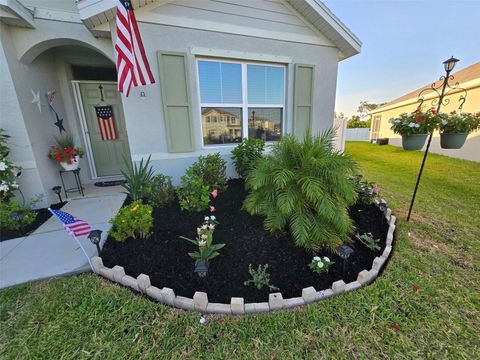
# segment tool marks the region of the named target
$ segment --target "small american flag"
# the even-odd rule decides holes
[[[52,104],[54,100],[56,95],[56,91],[54,90],[52,90],[47,92],[47,97],[48,103],[51,105]]]
[[[116,25],[117,33],[115,48],[118,79],[118,91],[128,97],[132,85],[136,86],[156,83],[155,82],[144,48],[134,13],[133,7],[130,0],[118,0],[117,9]]]
[[[73,236],[82,236],[90,234],[92,229],[90,225],[86,222],[75,217],[69,213],[58,210],[50,210],[62,223],[66,231],[70,232]]]
[[[112,106],[95,106],[97,121],[99,128],[102,141],[113,140],[117,140],[117,133],[115,125],[115,121],[113,115],[113,110]]]

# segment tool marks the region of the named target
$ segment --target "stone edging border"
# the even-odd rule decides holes
[[[140,274],[136,279],[126,274],[123,267],[117,265],[112,268],[105,267],[101,258],[95,255],[91,260],[95,273],[100,275],[112,281],[128,287],[149,297],[161,303],[185,310],[191,310],[203,313],[210,313],[234,315],[238,315],[268,312],[292,308],[319,301],[345,292],[354,290],[369,284],[378,277],[379,273],[386,263],[391,253],[392,249],[396,218],[392,213],[391,209],[387,208],[384,215],[389,225],[386,240],[386,246],[381,256],[374,259],[371,270],[362,270],[358,275],[357,280],[346,284],[342,279],[333,283],[331,288],[318,291],[312,286],[303,289],[301,297],[283,299],[282,292],[270,293],[268,302],[254,303],[244,303],[244,297],[232,297],[230,304],[208,302],[208,294],[204,292],[195,292],[193,298],[189,298],[175,295],[173,289],[165,287],[162,289],[152,286],[148,275]],[[379,202],[375,200],[377,207]]]

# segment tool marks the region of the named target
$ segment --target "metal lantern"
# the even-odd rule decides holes
[[[451,58],[443,62],[445,71],[448,73],[452,71],[454,68],[457,62],[459,62],[460,61],[452,56]]]
[[[96,230],[92,230],[88,236],[88,239],[95,245],[96,245],[97,250],[99,256],[100,254],[100,248],[99,243],[100,245],[102,231],[98,229]]]

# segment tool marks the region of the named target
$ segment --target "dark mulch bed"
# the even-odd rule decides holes
[[[48,220],[52,215],[47,208],[42,208],[34,210],[37,214],[35,221],[30,224],[22,229],[16,230],[8,230],[0,229],[0,242],[3,241],[16,238],[25,236],[29,234],[35,230]],[[50,205],[51,208],[55,210],[61,209],[67,202],[61,202],[63,203],[58,203]]]
[[[220,194],[214,202],[216,209],[215,215],[220,223],[214,234],[214,243],[226,243],[220,256],[211,261],[208,277],[202,279],[193,273],[194,262],[187,253],[193,251],[196,246],[178,237],[182,235],[194,239],[197,227],[203,222],[204,214],[182,212],[176,200],[167,208],[154,210],[154,234],[148,239],[128,239],[124,242],[117,242],[111,238],[107,240],[101,255],[106,266],[111,267],[115,265],[123,266],[127,274],[135,277],[142,273],[149,275],[153,285],[159,288],[168,287],[173,289],[177,295],[192,297],[195,291],[203,291],[208,293],[209,301],[229,303],[231,297],[244,297],[246,302],[259,302],[268,301],[269,288],[258,290],[252,286],[244,287],[243,282],[251,277],[248,272],[249,263],[255,268],[260,264],[269,264],[268,270],[271,275],[271,283],[280,288],[284,298],[301,296],[302,288],[313,286],[318,290],[329,288],[333,282],[342,279],[347,283],[356,280],[358,273],[364,269],[370,269],[374,258],[381,255],[384,249],[388,225],[376,205],[362,206],[353,206],[349,211],[359,233],[371,232],[375,237],[381,239],[381,250],[372,252],[352,237],[352,246],[355,250],[347,265],[345,275],[342,274],[343,261],[337,255],[323,252],[317,255],[327,256],[335,262],[328,273],[319,275],[312,272],[307,266],[311,261],[314,254],[294,246],[289,233],[271,233],[264,230],[261,217],[253,217],[241,209],[246,193],[242,180],[230,180],[226,191]]]

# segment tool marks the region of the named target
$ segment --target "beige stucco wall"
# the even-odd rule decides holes
[[[394,145],[401,146],[401,136],[395,133],[390,129],[391,125],[389,119],[397,117],[400,113],[408,113],[417,109],[418,105],[417,98],[413,98],[381,109],[371,113],[373,119],[377,116],[381,116],[379,138],[390,138],[389,143]],[[467,97],[462,109],[458,109],[461,92],[453,92],[445,98],[449,103],[441,107],[442,112],[458,111],[475,113],[480,112],[480,79],[473,80],[459,85],[467,90]],[[440,146],[440,140],[438,132],[435,133],[431,146],[431,151],[440,154],[463,159],[475,161],[480,161],[480,131],[476,131],[469,135],[465,144],[462,148],[457,150],[443,149]],[[424,111],[432,106],[432,102],[435,98],[427,95],[423,104]]]

